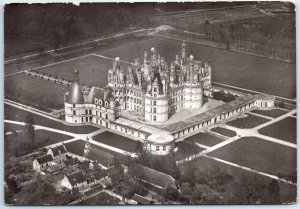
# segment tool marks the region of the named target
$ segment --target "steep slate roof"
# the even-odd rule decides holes
[[[52,156],[53,155],[46,155],[44,156],[43,156],[39,158],[37,158],[38,163],[40,164],[44,164],[50,162],[54,160]]]
[[[110,87],[100,88],[96,87],[92,87],[92,88],[89,94],[88,93],[87,102],[89,103],[93,103],[94,99],[95,98],[99,98],[103,100],[110,101],[108,100],[114,99],[113,95],[112,92],[113,94],[113,89]]]
[[[134,194],[134,195],[131,199],[135,201],[140,204],[144,205],[148,205],[154,202],[144,197],[137,194]]]
[[[84,100],[83,93],[81,89],[81,87],[78,81],[75,80],[72,84],[71,89],[68,94],[66,98],[66,102],[70,104],[84,104]]]
[[[74,173],[67,176],[68,179],[72,186],[74,186],[79,183],[81,183],[85,181],[86,181],[86,179],[82,172],[80,171],[75,173]]]
[[[176,188],[175,179],[171,176],[167,174],[161,172],[142,165],[138,164],[138,168],[144,171],[143,173],[145,179],[140,179],[144,181],[162,188],[165,189],[169,186],[173,188]]]
[[[59,155],[59,151],[62,155],[63,154],[67,152],[64,146],[65,145],[61,145],[56,147],[51,148],[52,151],[54,156],[55,156]]]

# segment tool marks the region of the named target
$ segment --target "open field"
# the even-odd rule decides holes
[[[133,140],[117,134],[110,132],[107,131],[94,136],[93,135],[93,140],[102,143],[118,148],[129,152],[135,152],[137,147],[137,141]]]
[[[80,205],[111,205],[115,205],[119,203],[120,201],[120,200],[116,198],[111,196],[108,194],[104,192],[102,192],[97,195],[93,196],[90,198],[86,199],[79,203],[77,204]]]
[[[220,127],[216,127],[211,129],[210,130],[210,131],[221,134],[222,135],[229,137],[233,137],[236,136],[236,132],[225,128]]]
[[[221,138],[214,135],[202,132],[198,133],[185,139],[185,141],[197,143],[202,144],[208,146],[213,146],[223,141]]]
[[[226,123],[227,124],[231,126],[233,126],[239,128],[253,128],[264,123],[268,122],[270,120],[260,117],[258,117],[253,115],[247,114],[243,114],[247,117],[240,117],[236,119]]]
[[[69,126],[59,122],[31,113],[30,113],[33,117],[36,125],[39,125],[48,127],[56,129],[63,130],[69,132],[81,134],[85,134],[90,133],[99,129],[93,126]],[[8,105],[4,105],[4,119],[7,120],[12,120],[21,122],[25,122],[26,118],[29,113],[29,112]]]
[[[194,169],[195,174],[195,178],[201,178],[203,174],[199,173],[199,171],[206,171],[208,175],[214,174],[215,176],[222,175],[228,175],[233,177],[234,181],[239,184],[249,185],[254,186],[258,185],[262,187],[266,186],[270,183],[272,179],[264,176],[258,175],[248,171],[235,167],[219,162],[209,158],[204,157],[200,157],[190,162]],[[295,202],[297,194],[297,187],[284,183],[279,183],[280,188],[281,200],[284,203],[288,203]],[[226,182],[222,182],[217,185],[222,188],[223,187],[227,192],[230,187]],[[178,168],[183,171],[183,167],[187,164],[183,164]]]
[[[208,155],[215,157],[231,162],[264,172],[270,174],[278,176],[282,176],[288,179],[296,179],[296,149],[291,148],[267,141],[254,137],[243,137],[237,141],[227,145],[224,147],[214,151]]]
[[[8,157],[12,154],[15,155],[16,153],[21,154],[27,154],[27,149],[29,149],[24,147],[28,147],[28,145],[33,145],[32,143],[31,137],[30,139],[26,133],[27,132],[19,132],[15,135],[7,135],[5,140],[8,140],[9,145],[9,149],[5,151],[5,156]],[[45,130],[36,130],[34,131],[35,135],[35,139],[33,149],[38,149],[55,143],[62,142],[64,141],[73,138],[70,136],[58,133]]]
[[[5,132],[9,132],[14,131],[23,130],[24,128],[24,126],[22,125],[13,124],[9,123],[4,123],[4,126]]]
[[[275,123],[263,128],[259,130],[259,133],[279,139],[290,142],[295,143],[297,143],[297,128],[296,126],[297,120],[296,118],[288,117]]]
[[[34,106],[40,109],[51,111],[53,109],[59,109],[63,108],[64,100],[64,96],[65,92],[70,88],[58,85],[45,80],[44,80],[24,75],[26,74],[19,74],[11,77],[7,77],[4,81],[5,89],[5,96],[15,101],[30,105],[30,106]]]
[[[274,118],[276,118],[282,115],[287,113],[287,111],[280,109],[273,109],[271,110],[255,110],[251,111],[251,112],[266,116]]]
[[[74,69],[77,69],[79,71],[80,81],[81,84],[101,87],[105,87],[107,83],[107,72],[112,66],[113,61],[101,58],[96,56],[91,55],[89,56],[80,58],[65,62],[53,65],[38,69],[39,72],[53,75],[57,76],[61,78],[72,80],[74,79]]]
[[[194,154],[196,154],[200,152],[204,149],[197,146],[193,143],[192,142],[180,141],[181,142],[177,142],[177,145],[178,149],[175,153],[175,160],[178,161],[183,159]]]

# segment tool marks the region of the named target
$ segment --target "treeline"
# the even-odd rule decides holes
[[[29,39],[32,40],[43,41],[45,46],[51,46],[55,48],[75,42],[81,39],[90,38],[107,34],[131,27],[140,27],[147,28],[150,24],[149,18],[155,13],[154,4],[137,3],[133,4],[129,4],[121,3],[117,4],[109,3],[98,3],[90,4],[86,3],[79,6],[71,4],[9,4],[5,6],[4,22],[5,32],[5,39],[17,42],[19,40]]]

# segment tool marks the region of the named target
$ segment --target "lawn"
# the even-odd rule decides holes
[[[34,119],[35,123],[35,124],[52,128],[62,130],[69,132],[81,134],[85,134],[90,133],[99,129],[93,126],[69,126],[59,122],[31,113]],[[20,122],[24,122],[29,112],[13,107],[9,105],[4,105],[4,119],[9,120],[19,121]]]
[[[4,79],[5,91],[5,96],[15,101],[35,107],[39,109],[46,110],[50,112],[54,109],[60,109],[64,108],[64,94],[68,91],[68,87],[63,86],[49,82],[50,81],[43,80],[22,74],[11,76]]]
[[[35,136],[34,149],[41,148],[55,143],[62,142],[64,141],[73,138],[70,136],[58,133],[45,130],[35,130]],[[12,154],[16,154],[15,151],[16,147],[18,147],[18,154],[22,154],[21,148],[24,152],[25,151],[22,147],[25,145],[21,145],[20,142],[26,142],[30,144],[32,143],[31,139],[25,134],[27,132],[19,132],[15,135],[7,135],[5,140],[8,140],[10,145],[9,148],[9,152],[5,151],[5,155],[8,156]]]
[[[119,204],[120,200],[104,192],[102,192],[90,198],[86,199],[79,203],[77,204],[80,205],[114,205]]]
[[[289,98],[296,98],[296,68],[295,64],[291,64],[249,55],[229,51],[221,49],[213,48],[195,44],[187,44],[188,54],[192,54],[196,57],[194,58],[203,61],[212,60],[212,79],[213,81],[244,88],[263,92]],[[155,47],[161,56],[165,57],[167,62],[175,60],[175,55],[181,51],[181,43],[180,41],[157,38],[146,40],[114,48],[104,51],[97,51],[97,53],[110,57],[114,57],[118,56],[123,60],[133,62],[135,58],[139,58],[142,63],[143,58],[143,52],[148,49],[148,54],[151,47]],[[254,80],[257,82],[252,82]]]
[[[191,142],[181,141],[176,143],[178,148],[177,152],[175,152],[175,157],[176,161],[182,160],[192,155],[196,154],[200,152],[205,149],[199,147],[193,143]]]
[[[136,151],[137,143],[138,145],[137,141],[133,140],[117,134],[110,132],[106,131],[95,136],[93,136],[93,139],[98,142],[106,144],[110,146],[114,147],[130,152],[134,152]]]
[[[297,144],[297,126],[296,128],[297,119],[292,117],[287,117],[277,122],[263,128],[259,130],[259,133],[279,139],[293,143]]]
[[[4,128],[5,132],[9,132],[14,131],[23,130],[24,128],[24,126],[23,125],[19,125],[10,123],[4,123]]]
[[[222,139],[214,135],[202,132],[201,132],[199,133],[198,133],[185,139],[185,141],[197,143],[208,146],[213,146],[223,141]]]
[[[112,68],[113,62],[112,60],[108,60],[97,56],[89,55],[91,56],[84,57],[53,65],[45,67],[38,69],[39,72],[54,75],[60,77],[58,78],[63,78],[73,80],[74,76],[73,72],[75,68],[79,71],[80,81],[81,84],[101,87],[105,87],[107,84],[107,76],[109,68]]]
[[[247,117],[240,117],[236,119],[226,123],[228,125],[233,126],[239,128],[245,128],[245,129],[249,128],[253,128],[264,123],[268,122],[269,120],[264,118],[248,114],[246,114],[242,115]]]
[[[259,138],[253,137],[244,137],[236,141],[210,153],[208,155],[215,157],[244,166],[260,171],[278,176],[282,176],[288,179],[296,179],[296,149],[288,147],[267,141]]]
[[[282,115],[287,113],[287,111],[280,109],[273,109],[271,110],[255,110],[251,111],[251,112],[262,115],[274,118],[276,118]]]
[[[223,135],[228,137],[232,137],[236,136],[236,132],[225,128],[219,127],[215,127],[211,129],[210,130],[210,131]]]

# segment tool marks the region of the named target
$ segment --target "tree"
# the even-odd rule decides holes
[[[178,190],[177,190],[173,188],[169,187],[164,191],[164,195],[165,199],[168,199],[173,201],[177,201],[178,200],[180,195],[179,194]]]
[[[180,188],[181,191],[183,195],[189,198],[189,201],[191,205],[192,194],[193,196],[193,190],[188,182],[184,182]]]
[[[34,126],[33,126],[35,122],[34,119],[31,114],[28,114],[25,120],[26,126],[26,131],[28,135],[29,139],[31,139],[32,145],[33,147],[35,144],[35,135]]]
[[[280,198],[280,188],[278,183],[279,182],[274,179],[269,183],[268,188],[269,196],[270,200],[269,198],[269,204],[279,204],[281,203]]]

